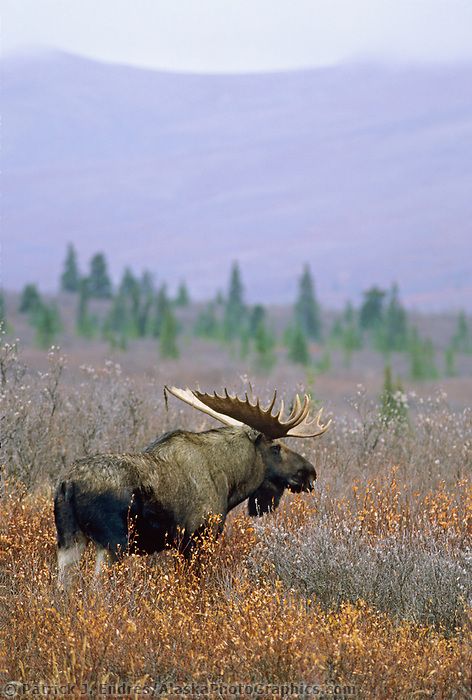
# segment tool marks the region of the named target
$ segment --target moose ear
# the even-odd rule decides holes
[[[254,429],[250,428],[247,432],[249,438],[256,446],[260,443],[263,438],[263,434],[261,432]]]

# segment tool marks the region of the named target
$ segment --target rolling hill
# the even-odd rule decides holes
[[[408,305],[426,309],[472,307],[472,65],[397,67],[360,64],[274,74],[234,75],[196,75],[167,73],[95,62],[81,57],[55,52],[4,59],[2,69],[2,285],[13,290],[32,280],[49,290],[56,288],[68,240],[75,243],[84,266],[94,251],[105,250],[116,279],[125,265],[153,270],[158,280],[168,280],[172,286],[185,277],[195,298],[205,298],[226,284],[231,260],[239,259],[249,299],[278,303],[292,299],[303,262],[310,262],[322,302],[338,306],[373,283],[386,286],[397,280]]]

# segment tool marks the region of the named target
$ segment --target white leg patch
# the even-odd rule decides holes
[[[79,562],[86,545],[86,541],[85,537],[81,537],[71,547],[58,549],[57,551],[58,571],[58,581],[60,585],[67,587],[68,581],[68,570],[70,566]]]
[[[104,564],[108,558],[108,551],[104,548],[96,544],[96,552],[95,571],[95,575],[98,576],[102,570]]]

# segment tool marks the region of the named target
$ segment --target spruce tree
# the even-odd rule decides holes
[[[75,249],[73,245],[69,243],[67,250],[64,266],[64,270],[61,277],[61,290],[69,292],[77,292],[79,289],[80,275],[77,262],[77,257]]]
[[[226,340],[231,340],[238,336],[241,332],[246,309],[243,300],[244,292],[238,263],[234,262],[232,268],[230,278],[229,289],[225,306],[224,317],[224,332]]]
[[[445,367],[445,373],[447,377],[451,377],[456,376],[455,355],[454,349],[451,345],[446,348],[444,355]]]
[[[160,351],[161,357],[165,358],[176,359],[179,355],[177,344],[177,323],[174,315],[170,307],[168,307],[165,312],[159,337]]]
[[[435,364],[434,349],[432,341],[428,339],[423,340],[419,336],[416,328],[413,328],[409,342],[410,366],[411,379],[420,380],[436,379],[439,375]]]
[[[41,298],[38,290],[35,284],[27,284],[23,289],[21,294],[19,308],[19,313],[29,313],[34,314],[37,310],[41,303]]]
[[[275,340],[274,336],[267,327],[264,316],[262,316],[259,321],[254,333],[254,346],[256,354],[256,367],[259,371],[268,372],[273,368],[276,360],[274,349],[275,349]]]
[[[200,312],[195,323],[194,332],[196,336],[209,339],[216,339],[220,334],[220,325],[215,310],[215,305],[211,302],[203,308]]]
[[[137,323],[138,333],[141,338],[148,335],[151,329],[151,316],[152,306],[154,302],[154,284],[152,274],[146,270],[142,275],[139,284],[139,290],[140,300],[137,318]]]
[[[364,299],[360,311],[360,316],[359,320],[361,328],[368,330],[378,327],[382,323],[384,312],[384,300],[387,293],[383,290],[375,286],[364,292]]]
[[[141,300],[140,284],[138,280],[134,275],[129,267],[126,267],[124,271],[118,288],[118,292],[114,301],[114,307],[113,314],[118,307],[123,315],[120,324],[120,332],[125,334],[127,338],[139,336],[139,320]]]
[[[467,319],[465,314],[462,310],[459,314],[457,321],[456,330],[452,340],[452,346],[456,352],[467,353],[472,353],[472,339],[470,335]]]
[[[161,333],[162,328],[166,314],[170,307],[170,302],[167,293],[167,288],[164,283],[159,289],[154,304],[154,313],[151,325],[151,332],[154,337],[159,337]]]
[[[93,298],[110,298],[112,294],[112,288],[111,281],[108,274],[106,260],[103,253],[97,253],[92,258],[90,262],[90,270],[88,278],[89,290],[90,296]]]
[[[395,283],[390,290],[388,303],[381,323],[377,323],[376,332],[376,343],[379,350],[384,353],[395,352],[400,352],[407,349],[408,339],[407,317],[406,313],[399,300],[398,287]]]
[[[112,348],[119,348],[125,350],[127,346],[128,340],[134,333],[134,328],[130,313],[129,300],[122,291],[118,291],[118,293],[114,296],[108,313],[105,320],[103,330],[104,336],[108,341]]]
[[[261,323],[265,323],[266,317],[266,311],[264,307],[260,304],[256,304],[252,309],[250,313],[248,324],[249,335],[254,338],[257,333]]]
[[[358,325],[355,311],[351,303],[348,301],[340,318],[336,319],[334,323],[330,334],[332,344],[341,348],[343,355],[343,362],[345,367],[350,367],[353,352],[362,347],[362,337]]]
[[[42,303],[35,314],[34,319],[34,324],[36,328],[36,341],[39,347],[43,349],[47,349],[53,344],[58,333],[60,331],[61,325],[59,313],[57,307],[53,304]]]
[[[136,291],[139,286],[138,281],[129,267],[126,267],[123,272],[123,274],[118,287],[118,292],[127,297],[131,299],[136,295]]]
[[[296,320],[307,337],[318,340],[321,338],[321,317],[319,305],[315,297],[314,284],[309,266],[305,265],[302,275],[299,281],[299,289],[298,296],[295,307]]]
[[[152,276],[150,272],[144,272],[139,280],[137,279],[129,268],[125,268],[118,290],[119,302],[126,316],[126,332],[128,336],[143,337],[150,331],[150,314],[154,299],[154,286]]]
[[[290,334],[289,337],[289,341],[288,356],[290,361],[297,364],[307,365],[310,361],[310,355],[307,340],[302,328],[298,323]]]
[[[78,335],[88,338],[92,338],[94,336],[96,329],[96,320],[90,315],[89,308],[89,302],[90,296],[87,279],[83,278],[80,282],[79,287],[79,295],[77,309],[76,327]]]
[[[381,421],[386,425],[392,422],[401,423],[406,423],[408,419],[408,407],[405,394],[399,378],[394,384],[390,365],[386,365],[384,369],[384,381],[382,393],[380,399],[381,403],[380,414]]]
[[[175,306],[186,307],[190,304],[190,298],[186,284],[183,280],[179,286],[177,291],[177,295],[175,301]]]

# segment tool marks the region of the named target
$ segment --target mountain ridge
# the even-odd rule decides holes
[[[3,257],[2,281],[5,288],[17,288],[32,280],[51,290],[59,276],[66,244],[70,239],[86,260],[97,249],[107,253],[115,279],[126,263],[138,269],[149,267],[174,286],[184,277],[197,298],[207,297],[226,284],[229,266],[234,258],[240,261],[249,298],[272,302],[288,301],[294,294],[302,263],[311,263],[321,301],[338,306],[371,284],[399,283],[407,304],[421,308],[472,307],[472,283],[467,257],[471,254],[472,186],[472,93],[465,88],[472,83],[472,65],[402,68],[355,64],[287,72],[229,75],[172,73],[104,63],[60,53],[43,60],[28,58],[4,61],[2,72],[3,133],[2,178]]]

